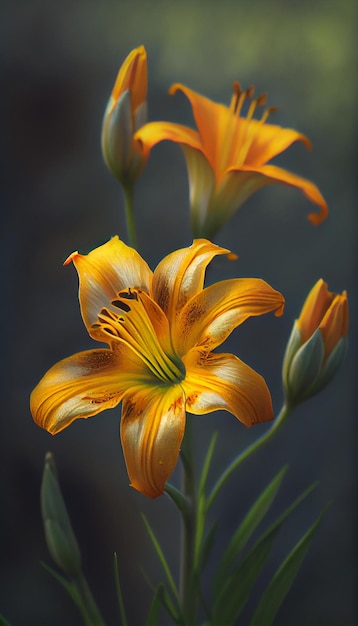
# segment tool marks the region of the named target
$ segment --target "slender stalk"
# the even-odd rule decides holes
[[[105,623],[101,615],[90,590],[87,582],[82,572],[78,572],[80,573],[72,580],[77,590],[80,602],[82,614],[85,620],[86,626],[105,626]]]
[[[195,620],[197,596],[193,588],[194,580],[193,572],[195,541],[196,528],[197,508],[194,465],[191,416],[187,416],[187,423],[181,452],[183,469],[182,484],[182,493],[186,497],[188,505],[187,514],[182,516],[181,556],[180,587],[180,597],[182,606],[182,610],[185,621],[185,626],[195,626]]]
[[[133,200],[134,198],[134,185],[123,185],[123,190],[125,206],[126,225],[129,245],[136,249],[137,249],[137,242],[135,225]]]
[[[236,457],[226,469],[215,484],[207,501],[206,512],[210,509],[225,482],[239,465],[254,452],[263,446],[268,441],[269,441],[280,427],[292,409],[288,404],[284,403],[278,415],[269,430],[251,444]]]
[[[114,564],[113,562],[114,570],[114,574],[117,597],[122,626],[128,626],[124,604],[122,592],[120,584],[118,568],[118,562],[117,555],[118,554],[114,553]]]

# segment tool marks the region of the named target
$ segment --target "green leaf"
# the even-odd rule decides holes
[[[289,590],[305,556],[307,552],[314,534],[321,522],[325,511],[325,509],[315,522],[297,544],[279,568],[270,582],[262,596],[250,626],[271,626],[274,618]]]
[[[47,571],[64,587],[71,597],[78,607],[79,599],[75,585],[67,580],[60,574],[53,569],[45,563],[41,562],[42,567]]]
[[[279,526],[267,533],[260,539],[249,553],[238,565],[224,583],[218,596],[213,608],[213,624],[216,626],[229,626],[235,622],[246,602],[253,586],[264,565],[270,553],[274,540],[279,529]]]
[[[215,577],[214,588],[220,587],[220,581],[225,579],[229,571],[229,569],[235,561],[247,543],[249,539],[269,509],[278,491],[287,468],[282,469],[259,496],[249,511],[233,536],[221,560]]]
[[[154,547],[162,566],[168,582],[172,593],[174,597],[177,610],[177,614],[180,614],[180,609],[179,596],[178,591],[165,556],[155,535],[149,523],[144,514],[142,514],[143,519],[152,542]]]
[[[187,498],[183,494],[182,492],[175,487],[169,483],[166,483],[165,487],[165,491],[175,504],[181,513],[185,521],[188,517],[189,513],[189,506]]]
[[[208,474],[210,467],[217,438],[217,433],[214,433],[211,439],[206,456],[204,461],[199,483],[197,500],[198,500],[195,538],[194,551],[194,570],[198,575],[201,571],[202,557],[202,546],[204,538],[205,524],[207,509],[207,504],[205,492],[206,485]]]
[[[174,623],[178,624],[182,624],[181,618],[179,618],[177,611],[173,604],[172,600],[163,583],[159,584],[159,586],[155,589],[151,583],[145,571],[142,568],[142,573],[148,585],[152,590],[154,594],[162,605],[168,612],[172,619]],[[153,601],[154,604],[155,597]]]
[[[66,580],[63,576],[41,561],[41,564],[53,577],[57,579],[66,590],[81,613],[85,626],[104,626],[104,622],[98,612],[96,606],[88,588],[85,579],[70,581]]]
[[[202,470],[199,482],[198,492],[199,498],[203,493],[204,495],[208,474],[214,451],[218,435],[216,431],[212,437],[210,442],[206,456],[204,461]]]
[[[248,598],[252,588],[268,557],[275,537],[280,527],[288,516],[312,491],[316,487],[316,483],[305,490],[271,525],[261,536],[245,557],[234,569],[231,574],[228,574],[218,581],[218,588],[213,595],[216,600],[213,609],[213,626],[229,626],[234,623],[244,606]]]
[[[146,623],[146,626],[158,626],[159,614],[160,609],[163,604],[162,594],[164,589],[164,586],[161,582],[155,590],[155,594],[151,605]]]
[[[122,626],[128,626],[125,610],[122,591],[121,589],[119,576],[118,565],[118,560],[117,555],[118,554],[114,553],[114,562],[113,560],[114,574],[116,591],[118,602],[119,610],[121,618],[121,622]]]
[[[0,614],[0,626],[11,626],[9,622]]]
[[[86,609],[83,605],[82,599],[75,584],[66,580],[63,576],[41,561],[41,564],[53,577],[59,581],[61,585],[65,588],[68,593],[77,607],[81,614],[85,625],[87,626],[91,626],[92,623],[87,613]]]
[[[212,525],[205,538],[202,544],[199,556],[199,572],[202,572],[206,565],[208,558],[210,554],[213,543],[218,526],[218,521],[215,521]]]

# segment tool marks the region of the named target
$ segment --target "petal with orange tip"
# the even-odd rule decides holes
[[[347,292],[345,291],[340,295],[335,295],[331,305],[324,316],[320,326],[325,347],[325,360],[331,354],[341,338],[346,336],[348,331],[348,307]]]
[[[183,125],[169,122],[149,122],[140,128],[134,135],[134,141],[138,143],[142,154],[144,158],[148,157],[152,148],[160,142],[166,140],[168,140],[178,144],[182,144],[190,146],[195,149],[202,150],[202,145],[200,137],[197,131]]]
[[[139,381],[149,380],[149,376],[139,357],[135,362],[135,357],[127,346],[122,346],[121,351],[113,351],[106,349],[101,349],[82,352],[60,361],[47,372],[32,392],[30,402],[30,409],[35,422],[52,434],[56,434],[68,426],[75,420],[79,418],[88,418],[104,410],[118,405],[129,386],[133,384],[133,378]],[[128,363],[132,364],[132,372],[127,372]]]
[[[257,181],[257,189],[269,184],[281,183],[301,190],[304,195],[312,202],[320,207],[320,213],[309,213],[308,218],[313,224],[318,225],[328,216],[328,206],[318,188],[314,183],[274,165],[266,165],[256,168],[252,168],[246,165],[236,169],[239,173],[244,172],[251,172]],[[228,171],[233,172],[236,168],[231,166]]]
[[[139,386],[130,397],[123,401],[121,425],[121,440],[127,469],[132,486],[142,493],[152,498],[156,498],[163,493],[166,482],[170,476],[176,464],[185,428],[185,407],[183,391],[180,385],[173,386]]]
[[[111,300],[115,298],[119,291],[130,287],[142,289],[149,293],[152,276],[151,270],[136,250],[128,246],[116,236],[103,245],[96,248],[86,255],[82,255],[77,252],[71,254],[65,262],[65,265],[73,261],[79,276],[79,296],[82,316],[87,329],[91,333],[91,326],[97,319],[98,315],[102,308],[108,306]]]
[[[273,411],[270,393],[264,380],[260,375],[232,354],[210,354],[205,358],[197,351],[191,351],[184,359],[187,370],[187,376],[182,384],[185,391],[187,411],[194,414],[200,415],[218,410],[225,410],[230,412],[248,427],[256,423],[260,423],[273,419]]]
[[[139,105],[146,100],[148,83],[147,74],[147,58],[146,51],[143,45],[133,50],[132,50],[123,63],[120,68],[113,88],[112,95],[114,102],[117,102],[122,93],[128,89],[131,93],[131,102],[132,110],[136,110]]]
[[[153,276],[152,293],[155,300],[160,306],[169,319],[170,324],[173,323],[177,315],[189,299],[202,290],[203,286],[206,267],[213,258],[219,254],[226,254],[230,251],[220,247],[205,239],[196,239],[190,247],[180,249],[168,255],[159,263],[154,272]]]
[[[178,354],[183,355],[194,346],[201,346],[207,351],[212,350],[224,342],[232,331],[250,317],[264,314],[273,311],[278,315],[282,315],[284,304],[284,299],[282,295],[261,279],[230,279],[211,285],[190,299],[179,315],[174,328],[173,339]]]
[[[300,141],[304,143],[307,149],[312,149],[311,144],[307,137],[293,129],[287,129],[278,125],[264,124],[258,120],[252,119],[248,121],[242,118],[239,123],[250,127],[251,144],[246,156],[245,165],[250,166],[259,166],[263,165],[287,149],[295,142]]]

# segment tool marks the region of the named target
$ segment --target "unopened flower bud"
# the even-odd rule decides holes
[[[341,364],[347,348],[348,318],[348,303],[346,290],[340,295],[329,292],[326,284],[321,278],[314,286],[306,299],[299,318],[295,322],[287,346],[283,366],[283,381],[288,403],[294,405],[306,399],[315,394],[328,384],[335,374]]]
[[[132,186],[144,167],[147,159],[141,154],[139,145],[133,143],[133,135],[147,120],[147,58],[144,46],[140,46],[132,51],[121,66],[105,112],[102,130],[102,148],[104,159],[111,173],[125,186]]]
[[[62,569],[64,573],[71,577],[76,577],[81,570],[81,558],[79,548],[71,524],[61,492],[57,477],[56,470],[52,454],[47,452],[45,459],[45,463],[41,488],[41,508],[47,546],[51,556],[57,565]]]

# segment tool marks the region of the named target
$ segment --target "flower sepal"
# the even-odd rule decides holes
[[[323,368],[320,376],[315,385],[313,393],[317,393],[319,391],[329,383],[333,378],[335,374],[340,367],[343,361],[347,351],[348,345],[348,340],[346,336],[340,339],[332,352],[326,362]]]
[[[287,384],[289,392],[290,403],[296,404],[317,392],[316,387],[319,381],[319,376],[324,360],[324,345],[321,333],[318,328],[310,339],[300,347],[294,355],[289,366],[284,368],[287,372]],[[300,335],[296,322],[294,326],[296,329],[294,342],[297,342],[297,333]]]
[[[112,97],[110,98],[105,115],[104,119],[102,135],[102,143],[103,155],[108,168],[115,178],[116,178],[124,185],[132,185],[134,181],[138,178],[145,164],[145,161],[133,143],[133,135],[136,130],[147,121],[147,108],[146,103],[142,103],[135,113],[134,118],[132,117],[131,94],[129,90],[125,90],[121,95],[113,109]],[[111,110],[111,115],[107,114],[107,110]]]

